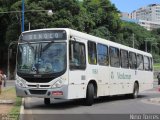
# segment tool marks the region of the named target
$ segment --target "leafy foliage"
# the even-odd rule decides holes
[[[145,50],[144,47],[144,42],[146,38],[151,38],[152,36],[152,34],[144,28],[134,23],[124,22],[123,21],[122,29],[120,33],[123,34],[123,42],[125,42],[126,41],[128,46],[132,47],[132,42],[134,38],[134,40],[135,48],[143,50]],[[124,44],[126,43],[122,43]]]
[[[146,30],[138,25],[133,23],[123,22],[120,20],[119,13],[114,4],[113,4],[108,0],[51,0],[25,0],[25,30],[28,30],[30,22],[31,28],[32,29],[51,28],[56,27],[71,28],[80,31],[84,32],[100,37],[114,41],[132,47],[132,43],[134,39],[135,44],[135,48],[143,50],[145,49],[145,39],[154,37],[159,44],[160,39],[159,34],[160,36],[160,29],[155,30],[151,32]],[[1,45],[8,44],[12,41],[18,40],[18,38],[21,32],[21,12],[16,12],[18,13],[0,14],[0,19],[1,19],[0,23],[1,25],[0,29]],[[9,11],[21,11],[21,4],[22,4],[21,0],[0,0],[0,12]],[[53,10],[54,14],[52,16],[48,16],[45,10],[49,10]],[[43,10],[40,12],[35,10]],[[158,46],[160,47],[160,43]]]

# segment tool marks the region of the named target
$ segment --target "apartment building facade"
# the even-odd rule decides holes
[[[137,10],[133,11],[130,15],[131,19],[137,19],[140,20],[138,19],[143,20],[155,22],[160,22],[160,4],[150,4],[150,5],[143,7],[142,7]]]
[[[129,13],[128,18],[129,19],[133,19],[139,22],[137,22],[137,23],[142,26],[148,30],[152,30],[155,29],[160,28],[160,4],[150,4],[150,5],[143,7],[142,7],[137,10],[135,10],[131,13]],[[124,18],[123,14],[121,14],[122,18]]]

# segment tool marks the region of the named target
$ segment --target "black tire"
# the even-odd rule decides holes
[[[135,99],[138,97],[139,89],[139,87],[137,83],[134,83],[134,87],[132,95],[132,98]]]
[[[158,81],[158,85],[160,85],[160,78]]]
[[[86,99],[85,100],[85,105],[90,106],[94,103],[94,86],[91,82],[87,87]]]
[[[50,105],[50,98],[44,98],[44,104],[46,105]]]

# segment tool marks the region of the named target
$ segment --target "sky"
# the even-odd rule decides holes
[[[138,9],[138,8],[146,6],[150,4],[160,4],[160,0],[110,0],[111,2],[112,3],[116,5],[114,6],[116,6],[119,11],[120,9],[120,12],[126,12],[131,13],[133,11]]]

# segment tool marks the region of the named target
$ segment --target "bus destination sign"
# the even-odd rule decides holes
[[[47,30],[43,31],[36,31],[24,33],[22,35],[22,39],[20,40],[25,41],[29,41],[27,42],[32,41],[41,41],[56,40],[66,40],[67,38],[66,31],[64,30]]]

